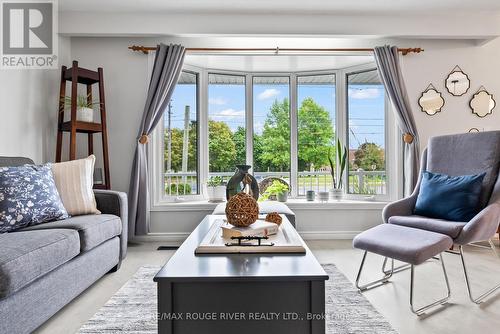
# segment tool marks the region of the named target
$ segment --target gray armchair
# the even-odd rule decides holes
[[[383,211],[383,219],[386,223],[420,229],[447,235],[452,238],[454,244],[458,246],[458,253],[461,257],[470,299],[475,303],[479,303],[500,287],[500,284],[478,297],[474,297],[471,291],[471,286],[464,257],[464,251],[463,246],[472,243],[483,241],[488,241],[495,252],[491,238],[496,234],[500,221],[500,180],[499,176],[500,158],[500,131],[485,132],[440,136],[431,138],[427,147],[422,156],[420,176],[423,171],[427,171],[455,176],[486,173],[482,186],[480,204],[482,209],[474,218],[467,222],[457,222],[419,216],[413,214],[417,197],[420,189],[420,178],[413,193],[408,197],[392,203],[386,206]]]

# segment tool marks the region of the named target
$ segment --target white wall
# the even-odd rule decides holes
[[[0,143],[0,156],[23,156],[28,157],[39,163],[54,159],[53,153],[55,148],[57,123],[56,125],[58,108],[60,71],[56,70],[0,70],[0,100],[2,104],[0,108],[0,132],[2,136]],[[59,37],[59,61],[63,62],[70,58],[70,37]]]
[[[500,68],[500,38],[481,46],[476,46],[466,41],[428,41],[417,44],[426,50],[422,54],[402,57],[403,72],[421,140],[421,146],[425,147],[429,137],[442,134],[462,133],[473,127],[483,130],[500,130],[500,82],[499,78]],[[480,118],[473,114],[469,106],[469,100],[482,84],[493,95],[498,104],[492,114],[484,118]],[[445,104],[442,111],[432,116],[425,114],[418,105],[418,100],[422,93],[431,82],[442,94],[445,100]],[[447,76],[455,66],[459,65],[464,72],[468,74],[471,81],[471,86],[469,90],[464,96],[456,97],[448,93],[444,85]]]
[[[393,42],[406,46],[420,46],[426,48],[424,53],[403,57],[403,69],[410,98],[423,144],[429,136],[448,133],[464,132],[471,127],[489,129],[500,129],[500,106],[492,115],[482,119],[472,115],[468,107],[468,99],[479,86],[483,85],[495,95],[500,94],[500,81],[496,79],[500,71],[500,41],[494,41],[480,47],[471,41],[435,40],[400,40]],[[111,174],[113,189],[128,191],[130,170],[137,136],[137,128],[142,112],[147,86],[147,57],[139,53],[130,52],[127,48],[130,44],[147,45],[155,45],[160,38],[75,37],[71,39],[71,58],[78,60],[83,67],[96,68],[100,66],[104,68],[109,135]],[[303,208],[295,209],[300,232],[307,237],[316,238],[321,236],[336,237],[347,237],[357,232],[380,222],[381,206],[359,210],[345,209],[308,210]],[[167,233],[167,239],[176,240],[183,237],[192,230],[205,214],[211,213],[209,209],[193,211],[152,212],[152,233]],[[422,92],[431,81],[442,92],[446,102],[442,112],[432,117],[421,112],[416,102]],[[464,97],[453,97],[444,91],[444,79],[457,63],[468,74],[472,82],[471,90]],[[12,154],[21,154],[19,150],[25,150],[41,159],[38,149],[47,151],[54,150],[48,145],[42,145],[38,140],[39,136],[44,138],[43,132],[34,126],[16,137],[21,139],[27,135],[37,148],[27,145],[23,148],[11,150]],[[227,46],[223,39],[197,38],[171,38],[163,41],[180,42],[188,46]],[[22,90],[17,88],[17,99],[9,109],[18,111],[26,108],[23,104],[26,99],[20,99]],[[32,116],[39,115],[32,122],[44,121],[34,107],[30,108]],[[23,127],[19,117],[15,118],[9,115],[17,128]],[[265,41],[265,45],[276,45],[275,39],[269,38]],[[321,47],[335,44],[335,39],[326,44],[323,37]],[[240,46],[247,43],[242,37],[235,44]],[[370,45],[387,42],[380,40],[370,40]],[[55,141],[55,134],[51,134],[52,138],[43,140],[50,142]],[[10,126],[0,125],[10,131]]]

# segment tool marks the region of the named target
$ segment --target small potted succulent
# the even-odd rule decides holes
[[[86,96],[82,95],[78,95],[76,99],[77,115],[77,120],[85,122],[93,122],[94,110],[94,106],[101,104],[98,102],[90,102],[90,95]],[[71,108],[71,97],[65,95],[64,99],[65,107],[67,108]]]
[[[330,172],[332,176],[333,182],[333,187],[330,191],[331,197],[336,200],[341,200],[343,196],[343,175],[346,168],[347,160],[347,147],[341,143],[340,139],[337,138],[335,156],[333,158],[329,149],[328,158],[330,166]]]
[[[211,176],[207,182],[207,193],[208,201],[211,202],[223,202],[226,196],[226,185],[221,176]]]
[[[262,195],[259,199],[259,201],[263,201],[271,198],[275,196],[278,201],[281,202],[286,202],[288,198],[289,188],[289,186],[285,183],[278,180],[274,180],[271,184],[272,185],[268,186]]]

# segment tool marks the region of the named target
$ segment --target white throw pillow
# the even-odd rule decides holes
[[[93,176],[95,160],[95,156],[91,155],[84,159],[75,160],[57,163],[52,164],[52,170],[56,186],[64,206],[69,215],[73,216],[89,214],[101,214],[97,208],[93,188]]]

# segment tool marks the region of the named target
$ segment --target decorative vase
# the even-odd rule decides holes
[[[343,190],[341,189],[333,188],[330,190],[331,198],[338,201],[340,201],[343,197]]]
[[[249,185],[251,194],[256,201],[259,197],[259,188],[257,180],[247,171],[252,167],[249,165],[236,165],[237,169],[234,175],[230,179],[227,184],[226,189],[226,197],[228,201],[231,197],[244,190],[245,186],[243,182],[245,178],[249,181]]]
[[[329,192],[327,191],[319,191],[318,194],[318,200],[321,202],[328,202],[329,196]]]
[[[208,201],[211,202],[217,203],[218,202],[223,202],[225,197],[226,191],[226,186],[207,186],[207,193]]]
[[[306,193],[306,197],[307,201],[314,201],[315,199],[315,191],[313,190],[308,190]]]
[[[94,111],[92,108],[82,107],[77,109],[77,119],[78,121],[89,122],[93,122],[93,115]]]
[[[288,198],[288,193],[286,192],[282,193],[280,193],[276,194],[276,197],[279,202],[286,202]]]

